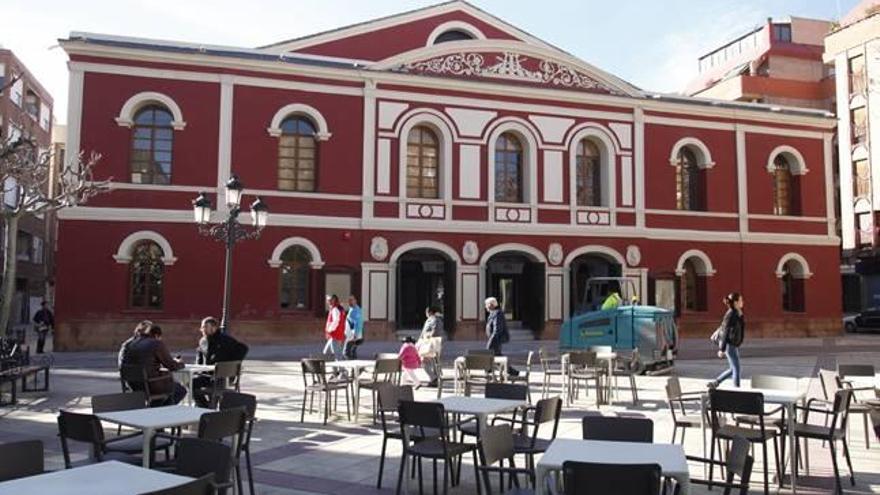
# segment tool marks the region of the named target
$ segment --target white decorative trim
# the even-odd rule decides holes
[[[542,138],[545,143],[562,143],[569,130],[575,122],[574,119],[568,118],[553,117],[541,115],[529,115],[528,119],[537,127],[541,134]]]
[[[411,106],[407,103],[387,101],[380,101],[378,105],[379,107],[378,113],[379,129],[393,129],[398,117]]]
[[[810,270],[807,260],[801,255],[797,253],[791,252],[781,257],[778,263],[775,274],[777,278],[782,278],[784,275],[784,266],[790,261],[795,261],[798,265],[799,271],[793,271],[792,275],[796,278],[803,279],[807,279],[811,278],[813,274]]]
[[[455,139],[454,127],[447,117],[440,112],[430,108],[416,108],[408,112],[400,118],[398,127],[395,131],[398,139],[398,197],[407,199],[407,149],[408,135],[413,128],[420,125],[424,125],[437,133],[439,141],[438,145],[439,157],[438,161],[440,182],[438,192],[439,199],[452,200],[453,143]],[[417,200],[422,198],[410,198]]]
[[[303,237],[290,237],[281,241],[274,249],[268,263],[273,268],[279,268],[282,263],[281,257],[284,251],[289,248],[294,246],[298,246],[302,247],[308,251],[311,258],[310,267],[314,269],[320,269],[325,265],[317,246],[311,241]]]
[[[83,69],[75,66],[70,62],[70,73],[68,91],[69,98],[68,103],[66,154],[69,157],[78,157],[80,150],[80,142],[82,119],[83,94],[84,74]]]
[[[576,258],[586,254],[598,254],[614,262],[622,267],[626,267],[626,261],[623,255],[614,249],[610,247],[599,245],[585,245],[577,248],[569,252],[565,259],[563,266],[567,269]]]
[[[420,240],[406,243],[397,247],[389,259],[389,265],[395,265],[400,257],[407,252],[417,249],[428,249],[442,252],[457,265],[461,265],[461,259],[458,253],[455,249],[444,243],[435,241],[424,240]]]
[[[854,162],[860,160],[865,160],[869,159],[869,153],[866,146],[861,144],[853,148],[851,161]]]
[[[786,145],[781,145],[777,147],[770,153],[767,165],[767,171],[773,174],[775,167],[774,161],[778,155],[783,154],[787,155],[791,169],[791,173],[794,175],[804,175],[809,172],[802,154],[794,147]]]
[[[561,244],[557,243],[551,243],[548,248],[547,258],[552,265],[558,265],[562,263],[564,254]]]
[[[670,165],[677,166],[679,150],[686,146],[696,151],[695,155],[697,159],[697,165],[701,168],[706,169],[710,169],[716,165],[712,159],[710,150],[702,141],[694,137],[685,137],[675,143],[671,150],[669,161]]]
[[[174,255],[170,244],[164,236],[154,231],[145,230],[136,232],[129,235],[122,241],[113,257],[116,262],[122,264],[129,264],[132,260],[132,251],[136,244],[142,241],[151,241],[156,243],[162,250],[163,254],[161,258],[164,265],[169,266],[173,265],[178,260]]]
[[[585,123],[576,127],[570,132],[566,143],[569,156],[569,200],[572,208],[578,208],[577,201],[577,147],[583,139],[591,139],[595,142],[598,141],[600,152],[600,169],[602,186],[601,197],[601,205],[608,208],[614,208],[617,204],[617,189],[616,156],[620,151],[620,147],[613,133],[601,125],[594,123]]]
[[[735,133],[736,164],[737,174],[737,198],[739,222],[739,229],[741,234],[745,235],[749,231],[748,212],[748,193],[747,189],[748,179],[748,173],[745,131],[737,127]]]
[[[479,110],[470,108],[446,107],[444,110],[455,123],[461,136],[477,137],[478,138],[482,136],[486,126],[490,121],[496,117],[498,113],[494,111]]]
[[[435,45],[437,38],[445,32],[455,30],[464,32],[470,35],[475,39],[486,39],[485,34],[478,28],[468,23],[461,21],[448,21],[437,26],[430,34],[427,39],[425,47],[429,47]]]
[[[225,75],[221,77],[219,107],[218,144],[218,154],[216,191],[218,199],[225,196],[225,183],[232,174],[232,167],[231,160],[232,154],[234,103],[234,87],[231,76]],[[225,214],[228,208],[224,201],[218,204],[218,213]]]
[[[695,258],[700,262],[695,264],[698,274],[702,276],[713,276],[716,272],[710,259],[707,254],[700,250],[696,249],[691,249],[682,254],[677,263],[675,273],[677,276],[681,276],[685,274],[684,264],[689,259]]]
[[[464,243],[462,247],[462,256],[465,262],[471,264],[476,263],[479,259],[479,248],[477,242],[472,240],[469,240]]]
[[[384,261],[387,257],[389,253],[388,242],[384,237],[376,236],[371,239],[370,248],[370,254],[373,259],[378,262]]]
[[[480,258],[480,266],[485,267],[490,259],[495,255],[504,252],[517,252],[528,255],[534,260],[546,264],[547,260],[544,254],[535,247],[519,243],[502,243],[494,246],[486,250]]]
[[[498,120],[492,125],[487,141],[488,167],[488,195],[487,199],[492,204],[496,203],[495,194],[495,144],[500,136],[506,132],[511,132],[517,135],[522,141],[524,157],[523,162],[523,204],[529,204],[533,206],[537,204],[537,173],[539,145],[539,133],[529,121],[516,117],[506,117]]]
[[[636,267],[640,264],[642,259],[642,255],[639,246],[635,245],[628,245],[626,252],[626,260],[630,267]]]
[[[329,130],[326,120],[318,110],[309,105],[297,103],[293,103],[284,106],[275,113],[267,130],[268,134],[273,137],[277,137],[281,135],[282,131],[280,127],[284,119],[292,115],[303,115],[308,117],[317,127],[316,139],[319,141],[327,141],[332,135]]]
[[[118,125],[124,127],[132,127],[134,124],[135,114],[143,107],[150,104],[160,104],[165,107],[172,113],[173,119],[171,123],[172,127],[176,130],[183,130],[186,125],[180,108],[172,98],[162,93],[148,91],[136,94],[129,98],[124,104],[115,120]]]

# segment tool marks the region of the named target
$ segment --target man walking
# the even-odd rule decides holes
[[[357,359],[357,347],[363,343],[363,321],[361,308],[359,307],[357,299],[354,295],[350,295],[348,299],[348,309],[346,317],[346,340],[343,352],[345,358],[351,360]]]
[[[38,310],[33,319],[35,326],[35,330],[37,334],[37,346],[36,353],[40,354],[44,353],[44,348],[47,335],[54,327],[54,316],[51,310],[49,309],[46,301],[42,301],[40,310]]]
[[[504,313],[495,297],[490,297],[485,300],[485,307],[488,313],[486,328],[486,334],[488,338],[487,349],[492,350],[495,356],[502,356],[502,345],[510,341],[510,337],[505,318]],[[508,364],[508,374],[514,376],[519,375],[518,371]]]

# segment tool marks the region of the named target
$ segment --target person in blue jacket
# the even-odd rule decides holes
[[[357,347],[363,343],[363,329],[364,325],[361,308],[359,307],[357,299],[354,295],[350,295],[348,299],[348,309],[346,317],[346,340],[344,345],[343,354],[346,359],[352,360],[357,359]]]

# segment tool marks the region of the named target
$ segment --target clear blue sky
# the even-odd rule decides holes
[[[837,19],[855,5],[858,0],[574,0],[473,0],[474,4],[583,59],[648,90],[671,92],[678,91],[696,74],[697,55],[763,22],[766,18],[791,16]],[[85,31],[216,44],[252,47],[438,3],[431,1],[375,0],[322,0],[318,2],[298,0],[112,0],[3,0],[0,4],[0,44],[15,51],[55,97],[57,121],[66,120],[67,78],[64,52],[51,46],[71,31]]]

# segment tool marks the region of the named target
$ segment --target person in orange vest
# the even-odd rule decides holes
[[[324,354],[332,353],[337,361],[340,359],[340,355],[345,337],[345,327],[346,313],[339,300],[336,294],[326,296],[328,312],[325,328],[326,343],[323,350]]]

